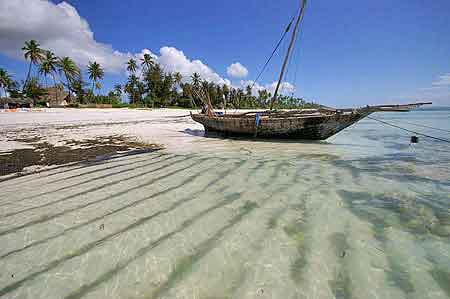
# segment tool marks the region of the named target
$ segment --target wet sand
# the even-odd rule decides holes
[[[325,142],[297,142],[206,138],[202,136],[202,127],[185,117],[186,111],[175,110],[141,111],[87,109],[83,110],[52,110],[38,113],[0,114],[2,154],[28,148],[34,150],[39,142],[76,149],[87,140],[109,140],[118,147],[134,141],[134,145],[110,152],[107,158],[44,166],[37,174],[32,166],[21,170],[28,174],[20,177],[9,176],[0,185],[0,297],[9,298],[450,298],[450,149],[425,140],[413,147],[408,145],[408,137],[369,121],[363,121]],[[408,118],[448,120],[449,114],[430,115],[425,112],[412,112]],[[139,145],[161,145],[163,149],[132,153]],[[112,136],[120,136],[121,141],[113,142]],[[381,117],[403,118],[395,114]]]

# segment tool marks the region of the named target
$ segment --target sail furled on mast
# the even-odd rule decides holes
[[[299,26],[303,18],[305,10],[307,0],[301,0],[301,4],[294,28],[292,32],[290,41],[286,55],[283,62],[279,77],[273,97],[270,104],[270,110],[274,109],[273,108],[274,103],[276,102],[280,86],[283,79],[287,64],[289,60],[296,38]]]

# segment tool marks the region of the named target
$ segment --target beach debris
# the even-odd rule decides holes
[[[419,142],[419,138],[418,137],[414,135],[415,136],[411,136],[411,144],[415,144]]]
[[[100,230],[104,230],[104,224],[101,224],[99,227]]]

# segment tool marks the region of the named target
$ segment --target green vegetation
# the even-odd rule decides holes
[[[0,92],[0,97],[2,96],[6,96],[8,90],[10,89],[13,82],[11,75],[4,69],[2,68],[0,68],[0,88],[2,92],[1,94]]]
[[[87,69],[87,71],[89,75],[89,77],[92,81],[92,87],[91,91],[93,95],[94,93],[94,86],[95,88],[96,89],[100,89],[101,87],[99,80],[103,79],[104,75],[104,71],[101,67],[97,62],[89,62]]]
[[[39,103],[45,103],[47,92],[50,88],[54,89],[54,95],[49,92],[48,96],[57,101],[66,99],[70,106],[75,107],[79,104],[111,104],[115,107],[128,107],[121,102],[125,94],[129,101],[129,107],[172,107],[187,108],[202,107],[202,101],[195,95],[202,94],[208,95],[214,107],[218,108],[241,109],[255,109],[268,108],[272,94],[264,89],[257,90],[257,96],[250,85],[243,88],[236,88],[203,80],[198,73],[194,73],[189,77],[184,77],[178,72],[165,72],[150,54],[146,54],[138,61],[131,57],[125,65],[129,76],[124,84],[116,84],[113,89],[106,94],[96,94],[101,88],[101,81],[106,73],[99,63],[95,61],[90,62],[86,67],[86,73],[91,81],[89,88],[78,65],[69,57],[58,57],[50,51],[42,49],[37,41],[31,40],[26,42],[23,48],[25,58],[29,63],[26,79],[21,82],[13,80],[6,70],[0,68],[0,87],[2,92],[0,96],[7,96],[20,98],[27,97],[32,98],[35,105]],[[275,108],[282,109],[314,108],[319,105],[291,96],[279,96]],[[48,77],[52,78],[53,86],[49,86]],[[36,71],[32,72],[34,66]]]

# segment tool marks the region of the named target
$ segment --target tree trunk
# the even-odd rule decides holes
[[[54,74],[52,74],[53,79],[54,83],[55,93],[56,103],[60,102],[58,100],[58,88],[56,82],[56,80]]]
[[[70,85],[69,80],[66,75],[67,85],[68,91],[69,101],[70,103],[71,101],[71,96]]]
[[[22,89],[22,93],[23,93],[27,84],[29,80],[30,74],[31,73],[32,61],[30,61],[30,62],[27,75],[25,82]]]

